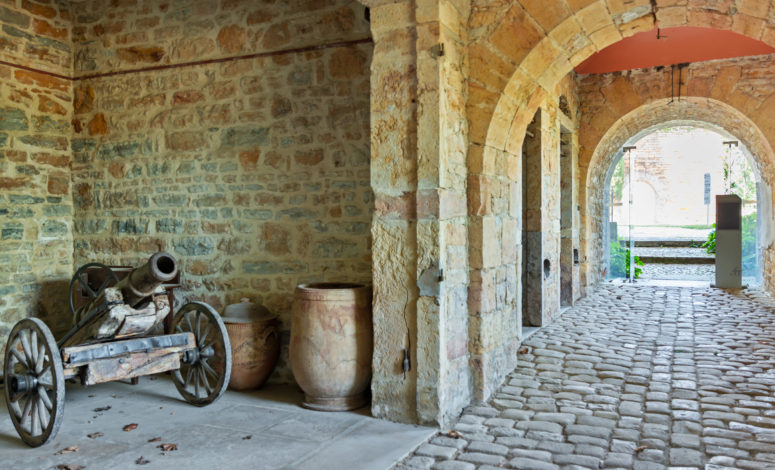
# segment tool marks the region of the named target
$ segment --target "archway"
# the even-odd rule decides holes
[[[641,107],[622,117],[601,139],[595,149],[587,171],[585,201],[587,210],[582,212],[585,230],[582,239],[582,246],[589,262],[586,266],[588,282],[595,283],[601,281],[606,257],[606,230],[608,195],[606,190],[615,164],[623,155],[623,148],[664,125],[688,125],[710,129],[730,139],[740,141],[759,180],[759,224],[758,233],[763,252],[771,252],[773,239],[772,222],[772,182],[775,169],[772,161],[773,153],[768,141],[753,122],[731,106],[711,99],[690,98],[682,102],[669,104],[669,100],[661,100]],[[767,260],[769,256],[765,256],[763,284],[765,288],[772,289],[772,281],[768,275]]]
[[[519,288],[519,235],[522,230],[521,203],[521,151],[526,128],[546,98],[556,94],[574,67],[599,50],[637,32],[652,30],[658,20],[661,27],[688,25],[730,30],[773,44],[775,35],[765,33],[770,3],[747,2],[732,11],[723,3],[708,5],[695,2],[663,8],[653,3],[603,0],[557,2],[477,0],[470,2],[401,2],[382,0],[361,0],[371,8],[374,57],[371,68],[372,185],[376,210],[372,226],[375,291],[374,313],[376,342],[374,390],[376,415],[393,419],[445,423],[473,397],[484,400],[498,386],[515,362]],[[586,164],[582,164],[575,207],[586,200]],[[412,360],[408,372],[401,367],[406,350]],[[575,114],[577,98],[572,93],[565,96]],[[586,130],[577,125],[571,129],[575,139]],[[581,285],[595,283],[581,274]],[[628,103],[613,110],[621,116]]]
[[[522,150],[526,132],[533,116],[550,97],[555,97],[573,69],[595,52],[638,32],[655,30],[657,20],[660,27],[689,26],[728,30],[773,44],[775,35],[761,35],[761,29],[768,20],[769,3],[732,11],[721,4],[690,4],[661,7],[655,2],[624,3],[606,0],[594,0],[587,2],[501,2],[482,0],[473,2],[468,24],[470,72],[466,108],[468,120],[468,142],[469,261],[471,279],[481,279],[487,271],[512,269],[508,259],[497,256],[506,243],[521,244],[517,236],[507,239],[504,227],[510,224],[522,231],[524,221],[514,215],[524,201],[511,195],[509,204],[487,206],[488,202],[503,199],[505,194],[521,194],[521,177],[509,178],[503,168],[519,168],[524,164]],[[584,142],[579,142],[579,178],[578,199],[582,233],[580,287],[581,294],[600,280],[599,273],[592,273],[584,261],[598,259],[583,245],[589,245],[591,233],[586,226],[588,217],[586,165]],[[501,379],[511,363],[502,361],[499,368],[476,383],[475,392],[479,398],[488,396],[488,388]],[[641,105],[640,101],[609,102],[610,112],[618,117]],[[745,97],[733,96],[723,87],[712,91],[734,103],[740,109],[748,110]],[[482,321],[469,322],[469,339],[487,336]],[[689,87],[689,95],[707,95],[711,90]],[[765,132],[770,132],[768,120],[756,118]],[[495,254],[491,263],[483,267],[480,261],[489,254]],[[588,131],[582,122],[575,130],[578,137]],[[751,128],[732,132],[743,140],[742,134],[752,133]],[[472,283],[469,287],[469,298],[480,291]],[[615,96],[620,89],[611,87],[610,92]],[[769,158],[772,151],[758,154]],[[505,318],[503,311],[497,311],[499,318]]]

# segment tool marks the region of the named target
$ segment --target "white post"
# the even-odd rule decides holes
[[[634,164],[632,152],[636,147],[632,146],[624,148],[628,155],[629,170],[628,175],[628,216],[629,228],[628,232],[629,238],[629,281],[630,283],[634,282],[635,276],[634,247],[632,212],[633,198],[633,186]]]

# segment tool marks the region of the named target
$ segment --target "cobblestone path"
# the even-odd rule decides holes
[[[709,470],[748,469],[775,469],[775,301],[760,291],[749,290],[733,293],[714,289],[608,285],[581,301],[552,324],[541,329],[522,344],[518,366],[488,403],[467,408],[451,432],[435,436],[394,468],[482,470],[497,468],[534,469],[705,469]]]

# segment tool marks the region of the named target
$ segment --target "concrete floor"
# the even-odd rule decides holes
[[[80,465],[88,469],[267,469],[366,469],[383,470],[404,457],[436,431],[430,428],[399,424],[370,418],[367,407],[353,412],[326,413],[307,410],[299,406],[303,395],[294,387],[272,385],[252,393],[228,392],[217,402],[204,408],[197,408],[183,401],[171,381],[164,375],[155,380],[145,377],[136,385],[115,382],[88,387],[68,383],[62,425],[57,436],[41,448],[30,448],[19,439],[3,404],[1,408],[5,414],[0,420],[0,469],[52,469],[61,464]],[[175,443],[179,449],[164,454],[157,446],[164,443]],[[77,452],[55,455],[58,451],[76,445]],[[123,426],[137,422],[137,429],[123,432]],[[141,457],[150,462],[141,466],[135,462]],[[89,438],[92,433],[103,433],[101,437]],[[95,409],[108,406],[109,410],[96,412]],[[159,436],[161,441],[148,442]]]

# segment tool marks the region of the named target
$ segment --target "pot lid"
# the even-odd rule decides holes
[[[229,323],[247,323],[272,320],[277,318],[267,308],[260,304],[251,303],[248,298],[242,298],[239,303],[228,305],[225,309],[222,316],[223,321]]]

